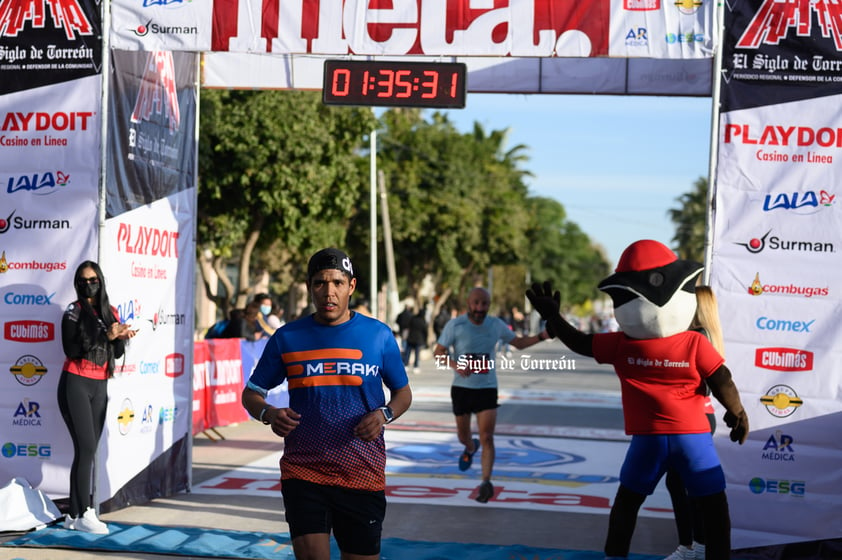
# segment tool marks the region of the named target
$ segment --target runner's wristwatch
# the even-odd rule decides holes
[[[386,422],[384,423],[388,424],[390,423],[395,419],[394,414],[390,406],[383,406],[378,409],[383,412]]]

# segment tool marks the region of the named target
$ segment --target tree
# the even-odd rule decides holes
[[[272,273],[301,278],[308,254],[323,246],[343,244],[349,221],[365,177],[360,173],[359,150],[365,138],[377,121],[370,111],[361,108],[329,107],[322,104],[317,92],[203,90],[200,109],[202,118],[199,151],[199,186],[197,220],[197,251],[207,293],[226,313],[231,305],[244,306],[251,284],[254,253],[273,254],[273,259],[261,259],[260,263]],[[225,292],[214,296],[208,282],[210,268],[215,269]],[[228,279],[224,266],[233,261],[237,264],[237,286]]]
[[[669,217],[676,227],[676,232],[672,240],[676,245],[675,249],[679,258],[693,260],[699,262],[704,262],[705,254],[706,231],[708,200],[708,182],[706,178],[700,176],[695,182],[691,191],[683,194],[675,200],[679,203],[679,208],[673,208],[668,210]]]
[[[558,201],[542,197],[531,197],[528,202],[531,219],[528,235],[530,250],[527,258],[527,262],[532,280],[539,282],[550,280],[560,293],[562,305],[567,306],[579,304],[598,297],[600,293],[597,288],[598,282],[610,274],[610,264],[603,248],[594,244],[578,225],[567,220],[564,208]]]

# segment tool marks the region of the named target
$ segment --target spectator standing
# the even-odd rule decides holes
[[[66,308],[61,321],[62,345],[65,357],[57,390],[58,406],[73,443],[74,456],[70,471],[69,510],[64,521],[64,528],[96,534],[108,534],[108,526],[97,518],[94,505],[93,482],[95,455],[104,425],[107,403],[107,380],[113,376],[115,360],[123,356],[126,341],[137,334],[129,325],[120,323],[117,311],[110,303],[102,270],[94,261],[84,261],[77,267],[73,282],[77,299]]]
[[[425,317],[425,311],[423,307],[412,316],[409,323],[407,338],[407,347],[404,353],[404,365],[408,366],[412,354],[414,351],[413,373],[420,373],[420,354],[421,350],[427,347],[427,338],[428,324]]]

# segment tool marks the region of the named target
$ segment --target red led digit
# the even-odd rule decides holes
[[[409,70],[401,70],[396,73],[395,82],[398,88],[398,90],[395,96],[398,98],[406,98],[411,96],[412,88],[412,84],[410,79],[408,79],[411,73]],[[408,78],[405,80],[402,78]]]
[[[458,74],[454,72],[451,77],[450,97],[454,98],[456,97],[458,77]]]
[[[429,88],[429,91],[423,91],[421,97],[427,99],[435,98],[437,94],[438,88],[438,83],[439,73],[436,71],[426,70],[423,75],[431,78],[428,80],[421,83],[422,87]]]
[[[363,96],[367,95],[369,87],[370,87],[369,79],[369,71],[367,70],[363,72],[362,89],[362,94]]]
[[[380,69],[379,74],[386,76],[386,78],[377,82],[378,88],[385,88],[377,92],[377,97],[384,97],[388,98],[393,96],[395,73],[393,70]]]
[[[346,69],[338,69],[333,73],[333,77],[331,85],[331,93],[336,96],[343,97],[348,95],[350,86],[350,71]],[[340,78],[342,78],[343,85],[340,88]]]

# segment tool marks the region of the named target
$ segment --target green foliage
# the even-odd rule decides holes
[[[523,307],[527,280],[552,280],[561,291],[565,305],[582,303],[597,295],[596,284],[610,272],[607,258],[574,223],[569,222],[560,202],[528,195],[527,146],[506,147],[506,130],[485,131],[478,123],[469,133],[460,133],[443,113],[434,112],[427,119],[420,109],[390,109],[377,121],[369,109],[324,106],[315,92],[202,90],[199,167],[198,246],[200,261],[210,254],[219,273],[232,264],[238,267],[239,294],[231,292],[218,300],[221,305],[231,304],[235,295],[242,297],[258,272],[269,271],[276,293],[302,277],[307,257],[316,249],[329,245],[345,247],[355,260],[359,270],[358,293],[368,295],[370,179],[368,137],[377,125],[377,165],[388,193],[388,205],[400,295],[417,297],[423,281],[432,277],[436,293],[462,303],[470,286],[488,283],[489,270],[494,269],[494,306]],[[378,228],[379,270],[385,271],[382,226]]]
[[[680,258],[692,260],[702,263],[705,257],[706,225],[708,214],[708,182],[706,178],[700,177],[695,182],[692,190],[682,195],[675,200],[680,204],[678,208],[668,209],[669,217],[676,227],[676,232],[672,240],[676,245],[675,249]]]
[[[261,262],[272,273],[282,272],[284,266],[304,260],[316,247],[344,244],[347,226],[364,179],[357,164],[358,152],[365,135],[375,126],[376,120],[368,110],[326,107],[315,92],[202,90],[199,158],[200,184],[198,199],[198,248],[224,259],[239,257],[241,292],[248,288],[251,250],[266,251],[281,239],[285,257],[277,268],[270,262]]]

